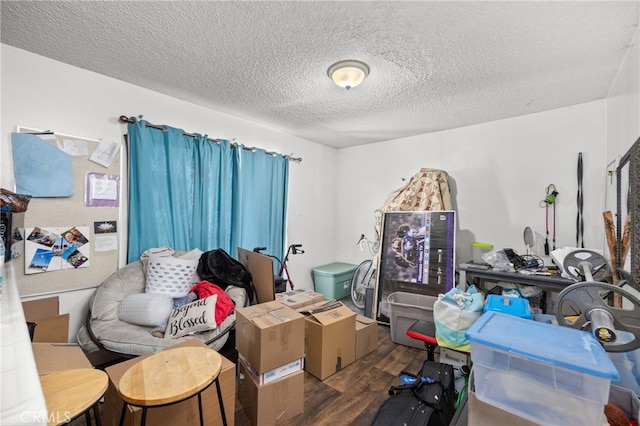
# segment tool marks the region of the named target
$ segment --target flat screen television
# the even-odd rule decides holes
[[[380,322],[389,324],[390,320],[390,306],[387,299],[389,295],[395,292],[403,292],[434,296],[449,290],[455,285],[455,235],[456,225],[455,211],[417,211],[385,212],[383,218],[382,237],[378,268],[376,311],[376,319]]]

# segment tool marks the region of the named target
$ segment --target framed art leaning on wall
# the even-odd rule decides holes
[[[455,286],[455,211],[405,211],[384,213],[381,246],[379,257],[379,270],[377,287],[376,312],[377,320],[388,324],[390,316],[388,298],[393,292],[403,292],[434,296],[447,291]]]

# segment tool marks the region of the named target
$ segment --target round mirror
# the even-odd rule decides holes
[[[524,242],[526,247],[530,249],[531,248],[535,245],[535,233],[531,227],[527,226],[524,230],[523,235]]]

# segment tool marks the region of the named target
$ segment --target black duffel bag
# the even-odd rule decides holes
[[[448,426],[454,416],[456,396],[454,370],[452,365],[426,360],[418,374],[414,375],[403,371],[401,375],[405,384],[391,387],[389,391],[390,396],[379,408],[372,422],[372,426],[391,426],[395,425],[420,426]]]

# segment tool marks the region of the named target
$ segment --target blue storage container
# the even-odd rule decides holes
[[[528,299],[517,297],[508,297],[491,294],[486,297],[485,304],[483,308],[484,312],[493,311],[499,312],[527,319],[532,319],[532,313]]]
[[[602,346],[592,334],[581,330],[529,320],[498,312],[490,311],[485,313],[467,329],[466,335],[470,342],[477,397],[482,401],[539,424],[586,425],[604,424],[603,409],[608,400],[610,382],[618,379],[618,372]]]

